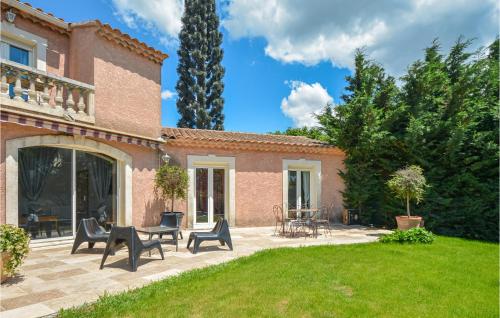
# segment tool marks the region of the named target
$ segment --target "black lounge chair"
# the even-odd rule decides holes
[[[93,248],[96,242],[102,242],[106,243],[109,236],[109,232],[106,232],[98,223],[96,219],[92,217],[93,218],[83,219],[81,220],[76,234],[71,254],[74,254],[80,245],[85,242],[88,242],[88,247],[89,249]]]
[[[189,249],[191,243],[194,239],[193,254],[195,254],[198,252],[199,246],[203,241],[207,241],[218,240],[223,247],[226,243],[230,249],[230,250],[234,250],[233,249],[231,238],[228,224],[226,219],[219,219],[216,224],[212,231],[208,232],[191,232],[188,240],[187,247]]]
[[[180,212],[163,212],[161,216],[160,227],[170,227],[174,228],[176,227],[178,228],[178,232],[177,232],[180,236],[182,240],[183,238],[182,232],[181,230],[182,218],[183,220],[184,213]],[[173,239],[175,240],[175,234],[173,231],[171,234]],[[160,234],[159,237],[162,238],[163,234]]]
[[[103,269],[106,258],[117,249],[125,245],[128,247],[129,263],[133,272],[137,271],[138,262],[141,254],[146,251],[150,251],[157,248],[163,261],[164,257],[161,245],[159,240],[142,241],[139,237],[134,226],[123,227],[113,226],[111,230],[101,262],[100,269]]]

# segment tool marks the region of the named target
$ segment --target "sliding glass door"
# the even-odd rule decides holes
[[[211,227],[221,217],[225,217],[226,197],[225,174],[225,169],[213,168],[196,168],[195,173],[195,215],[194,221],[195,227]]]
[[[18,214],[19,226],[23,228],[30,234],[32,239],[36,239],[69,236],[73,236],[72,199],[72,150],[59,148],[42,147],[23,148],[19,152],[19,201]]]
[[[73,236],[77,225],[82,218],[95,217],[101,225],[106,226],[116,222],[116,162],[110,158],[92,153],[63,148],[47,147],[32,147],[19,149],[19,201],[18,212],[19,226],[25,229],[31,236],[33,240]]]

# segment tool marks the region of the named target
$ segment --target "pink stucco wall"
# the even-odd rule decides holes
[[[96,33],[97,25],[75,27],[67,34],[63,34],[31,21],[18,15],[14,23],[16,27],[46,39],[48,44],[47,53],[47,72],[79,81],[95,86],[95,108],[96,126],[156,138],[160,136],[161,122],[161,65],[152,61],[140,54],[104,38]],[[51,89],[52,100],[55,95],[55,89]],[[2,9],[2,20],[5,14]]]
[[[154,175],[158,166],[158,155],[157,151],[145,147],[137,146],[116,142],[108,142],[101,140],[96,140],[105,143],[125,152],[131,156],[133,161],[132,190],[133,195],[132,206],[132,212],[133,224],[137,226],[141,226],[154,223],[158,221],[161,212],[165,210],[163,202],[157,199],[154,194],[153,187]],[[17,138],[40,135],[56,134],[53,131],[7,123],[0,124],[0,134],[1,138],[0,151],[0,223],[5,223],[6,217],[6,195],[5,191],[6,187],[5,178],[5,144],[6,140]]]
[[[187,155],[212,155],[235,157],[235,182],[236,226],[255,226],[272,225],[274,221],[272,210],[273,205],[283,203],[283,159],[295,160],[301,159],[321,161],[322,173],[321,205],[334,204],[334,213],[338,218],[343,208],[341,192],[344,188],[343,182],[338,174],[338,170],[343,169],[343,156],[330,154],[307,154],[280,152],[243,151],[239,150],[215,150],[200,148],[192,148],[176,146],[167,146],[167,152],[172,157],[172,161],[187,168]],[[176,210],[187,212],[187,202],[178,202]]]
[[[172,157],[172,161],[186,167],[188,155],[205,155],[230,156],[235,157],[236,174],[235,178],[236,226],[260,226],[273,224],[272,205],[282,203],[283,188],[282,173],[283,159],[295,159],[320,160],[322,169],[321,205],[328,205],[333,203],[335,215],[339,216],[342,210],[342,199],[341,192],[344,188],[342,180],[338,175],[338,170],[343,168],[343,156],[331,154],[307,154],[230,150],[214,150],[198,148],[178,147],[167,146],[168,154]],[[98,140],[123,151],[130,155],[133,161],[132,200],[133,224],[137,226],[150,225],[158,223],[161,212],[165,210],[165,203],[154,195],[154,176],[159,163],[159,157],[157,151],[143,147],[116,142],[106,142],[102,140]],[[0,153],[0,222],[5,224],[5,141],[10,139],[38,135],[55,134],[49,130],[4,123],[0,129],[1,136]],[[177,202],[175,209],[181,211],[187,212],[187,202]],[[188,225],[185,217],[184,226]]]
[[[95,86],[95,107],[96,125],[103,127],[135,134],[156,138],[160,136],[161,122],[161,66],[148,59],[96,34],[97,26],[76,28],[72,30],[71,40],[70,71],[71,77],[77,80],[89,83]]]
[[[69,44],[70,41],[69,36],[42,26],[22,17],[21,15],[17,15],[13,24],[18,28],[26,31],[41,37],[47,39],[47,58],[46,63],[48,72],[61,76],[68,76],[69,72],[68,67],[70,45]],[[2,7],[2,22],[5,18],[5,11]]]

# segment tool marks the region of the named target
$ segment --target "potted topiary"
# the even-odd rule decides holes
[[[174,203],[175,199],[186,199],[187,194],[188,182],[188,175],[185,169],[179,166],[171,165],[165,163],[157,170],[155,178],[155,193],[161,197],[164,201],[170,200],[171,206],[171,212],[174,212]]]
[[[423,168],[413,165],[399,170],[393,174],[391,179],[387,183],[388,187],[394,192],[396,196],[406,201],[406,208],[407,216],[396,216],[397,225],[399,230],[406,230],[420,226],[422,219],[420,216],[411,216],[410,211],[410,201],[415,200],[418,204],[422,199],[427,187],[426,179],[423,174]]]
[[[0,227],[0,241],[1,263],[0,265],[1,269],[1,283],[3,283],[6,279],[14,274],[16,270],[21,264],[23,260],[29,252],[29,243],[30,239],[27,233],[22,229],[12,225],[6,224],[2,224]]]

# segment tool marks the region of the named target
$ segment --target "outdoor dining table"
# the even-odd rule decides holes
[[[154,226],[153,226],[151,227],[140,227],[136,229],[138,233],[139,232],[144,233],[149,235],[149,240],[151,240],[154,234],[155,235],[156,234],[160,236],[160,235],[165,234],[173,234],[176,247],[176,251],[178,251],[178,236],[179,228],[177,227]]]
[[[314,224],[314,220],[315,214],[320,210],[316,208],[307,208],[303,209],[289,209],[288,212],[289,216],[290,213],[295,214],[295,218],[287,217],[283,218],[292,225],[296,227],[312,226],[313,232],[313,236],[317,237],[317,230]],[[292,229],[292,231],[292,237],[294,234]]]

